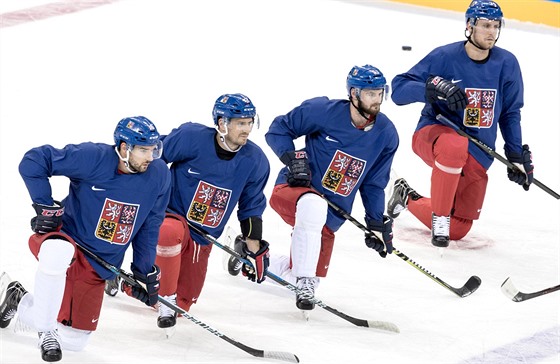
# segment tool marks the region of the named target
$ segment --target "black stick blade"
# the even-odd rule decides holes
[[[469,279],[465,284],[464,286],[460,288],[458,294],[462,297],[466,297],[473,293],[478,289],[481,284],[481,279],[477,276],[473,276],[469,278]]]

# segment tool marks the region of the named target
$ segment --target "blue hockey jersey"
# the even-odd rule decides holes
[[[155,259],[160,226],[163,220],[171,189],[171,178],[169,170],[163,160],[154,160],[144,173],[124,174],[118,171],[119,159],[113,146],[95,143],[70,144],[62,149],[57,149],[49,145],[33,148],[25,154],[19,166],[19,170],[34,203],[53,206],[53,200],[51,186],[49,180],[50,176],[65,176],[70,179],[69,194],[62,202],[65,207],[62,230],[83,246],[110,264],[121,268],[126,249],[132,244],[133,250],[133,264],[138,271],[145,274],[151,272]],[[114,274],[86,255],[88,260],[102,279],[113,279]]]
[[[357,192],[360,192],[368,220],[382,221],[385,207],[385,199],[384,190],[389,180],[392,161],[399,144],[398,134],[394,125],[386,115],[379,113],[372,129],[368,131],[358,129],[352,125],[349,100],[330,100],[326,97],[319,97],[305,101],[287,114],[275,117],[266,135],[266,140],[277,156],[281,156],[286,152],[295,150],[294,140],[305,135],[305,147],[308,157],[312,174],[311,186],[349,214]],[[335,232],[346,220],[329,207],[327,226]],[[287,169],[285,166],[279,173],[276,184],[287,183]]]
[[[445,116],[471,135],[494,149],[499,125],[505,144],[505,150],[509,152],[522,153],[521,119],[520,110],[523,106],[523,84],[521,71],[517,60],[513,54],[499,47],[492,48],[487,61],[479,62],[471,60],[466,53],[464,41],[458,41],[435,49],[407,72],[396,76],[392,82],[392,99],[398,106],[418,102],[425,103],[425,81],[431,76],[439,76],[458,84],[466,93],[468,103],[465,110],[449,111],[444,100],[433,104],[426,103],[417,126],[417,130],[427,125],[440,123],[436,120],[437,113]],[[488,169],[493,161],[492,157],[472,143],[469,143],[469,153],[483,166]]]
[[[163,158],[170,166],[173,181],[172,193],[169,205],[170,210],[183,216],[191,223],[195,224],[217,239],[221,235],[236,205],[238,205],[237,216],[240,221],[252,217],[261,217],[267,205],[264,191],[270,172],[269,162],[264,153],[255,143],[249,140],[235,155],[231,160],[219,159],[215,147],[216,129],[196,123],[187,122],[172,130],[163,140]],[[192,238],[200,245],[209,245],[208,241],[191,229]]]

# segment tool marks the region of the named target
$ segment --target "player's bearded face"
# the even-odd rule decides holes
[[[146,171],[150,163],[145,161],[144,162],[136,160],[135,158],[131,156],[129,159],[129,167],[134,171],[141,173]]]
[[[383,100],[384,90],[382,89],[365,89],[360,92],[360,96],[358,104],[358,108],[364,113],[375,117],[379,113],[381,104]]]

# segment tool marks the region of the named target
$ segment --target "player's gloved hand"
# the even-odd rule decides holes
[[[31,229],[35,232],[40,234],[44,234],[61,230],[62,224],[62,217],[64,213],[64,207],[60,201],[54,201],[54,206],[49,206],[38,204],[33,203],[32,206],[35,210],[37,216],[31,219]]]
[[[521,154],[509,152],[509,154],[506,150],[506,158],[519,169],[515,170],[509,167],[507,168],[508,178],[512,181],[523,186],[524,190],[528,191],[530,186],[533,181],[533,171],[534,167],[532,161],[532,155],[529,149],[529,145],[523,145]]]
[[[373,235],[366,233],[365,238],[365,242],[367,247],[371,248],[377,251],[382,258],[385,258],[387,254],[391,254],[393,250],[392,240],[393,236],[392,228],[393,226],[393,219],[388,216],[384,216],[383,221],[368,220],[367,225],[368,229],[375,233]]]
[[[280,159],[288,168],[288,184],[292,187],[309,187],[311,182],[311,172],[307,155],[305,151],[290,151],[283,154]]]
[[[124,280],[122,280],[121,290],[131,296],[143,302],[148,306],[154,306],[158,301],[158,293],[160,285],[159,283],[160,279],[160,270],[157,265],[153,265],[151,272],[146,274],[141,273],[132,266],[133,277],[141,284],[132,286]]]
[[[467,106],[467,97],[464,91],[456,84],[439,76],[429,77],[426,83],[426,91],[425,93],[426,99],[429,103],[433,103],[439,100],[445,100],[449,109],[452,111],[463,109]]]
[[[266,278],[266,273],[268,269],[269,265],[269,243],[264,240],[260,240],[260,248],[257,252],[253,253],[248,249],[247,244],[245,240],[243,240],[242,250],[242,254],[245,258],[251,262],[252,266],[247,264],[243,264],[242,269],[242,274],[250,280],[250,281],[259,283],[263,282]]]

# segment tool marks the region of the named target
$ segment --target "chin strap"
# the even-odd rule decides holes
[[[471,36],[473,34],[467,32],[469,31],[466,28],[465,30],[465,35],[466,37],[468,42],[480,50],[486,51],[485,50],[487,49],[482,48],[478,45],[472,41]],[[468,35],[466,34],[468,33]]]
[[[357,126],[352,120],[352,123],[356,128],[361,130],[368,131],[372,129],[375,123],[375,117],[371,114],[368,118],[365,114],[362,109],[361,109],[355,105],[354,104],[352,99],[350,99],[352,105],[365,120],[367,121],[365,125],[361,127]],[[359,95],[357,98],[359,102]]]
[[[133,168],[135,167],[130,166],[129,161],[130,151],[127,147],[127,153],[126,158],[123,158],[120,154],[116,145],[114,149],[120,160],[123,161],[128,172],[132,173],[134,174],[139,172]]]
[[[228,130],[227,123],[224,123],[225,131],[224,133],[220,132],[219,128],[217,125],[215,128],[218,134],[219,134],[219,138],[222,143],[222,144],[226,150],[233,153],[237,153],[242,147],[243,146],[238,146],[240,147],[235,150],[232,150],[227,143],[225,139],[225,137],[228,133]]]
[[[467,27],[467,29],[465,29],[465,36],[467,39],[467,41],[480,50],[484,50],[482,51],[488,50],[483,48],[482,48],[478,45],[472,41],[471,36],[472,38],[472,33],[469,32]],[[496,44],[499,38],[501,29],[498,30],[498,35],[495,40],[494,45]],[[474,29],[474,25],[476,24],[471,23],[471,25]]]

